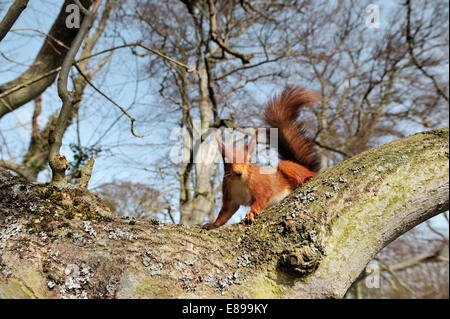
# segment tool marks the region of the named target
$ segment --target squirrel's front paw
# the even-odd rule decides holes
[[[208,223],[202,226],[203,229],[209,230],[219,227],[217,226],[212,223]]]
[[[251,209],[248,212],[247,210],[246,216],[247,220],[249,223],[253,223],[255,222],[255,218],[257,214],[257,212],[255,210]]]

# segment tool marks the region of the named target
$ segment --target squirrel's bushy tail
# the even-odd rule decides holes
[[[286,87],[282,93],[274,97],[269,101],[265,111],[264,122],[272,128],[278,128],[278,152],[281,159],[295,162],[309,169],[314,172],[318,172],[320,168],[320,157],[313,147],[312,141],[307,138],[303,124],[297,121],[300,112],[303,107],[313,105],[321,101],[321,99],[318,93],[297,87]]]

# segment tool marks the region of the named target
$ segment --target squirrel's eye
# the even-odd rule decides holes
[[[243,174],[240,172],[235,172],[235,175],[239,177]]]

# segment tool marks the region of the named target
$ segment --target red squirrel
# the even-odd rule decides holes
[[[262,174],[258,165],[248,162],[256,147],[256,133],[248,144],[238,145],[231,147],[226,147],[218,140],[224,162],[224,174],[222,187],[223,197],[223,204],[216,220],[212,223],[208,223],[203,226],[204,229],[211,229],[219,227],[226,223],[238,209],[242,205],[251,207],[246,214],[247,219],[251,224],[259,213],[267,207],[279,201],[298,187],[316,176],[320,168],[320,157],[313,147],[312,141],[306,137],[304,128],[302,123],[297,121],[300,112],[303,107],[313,105],[321,101],[318,93],[297,87],[286,87],[282,93],[272,98],[267,105],[264,116],[264,123],[270,127],[278,129],[278,153],[281,160],[278,164],[277,169],[273,174]]]

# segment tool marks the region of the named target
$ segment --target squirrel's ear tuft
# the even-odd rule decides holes
[[[248,158],[250,158],[255,154],[257,143],[258,135],[258,131],[257,129],[254,135],[253,135],[248,144],[247,149]]]

